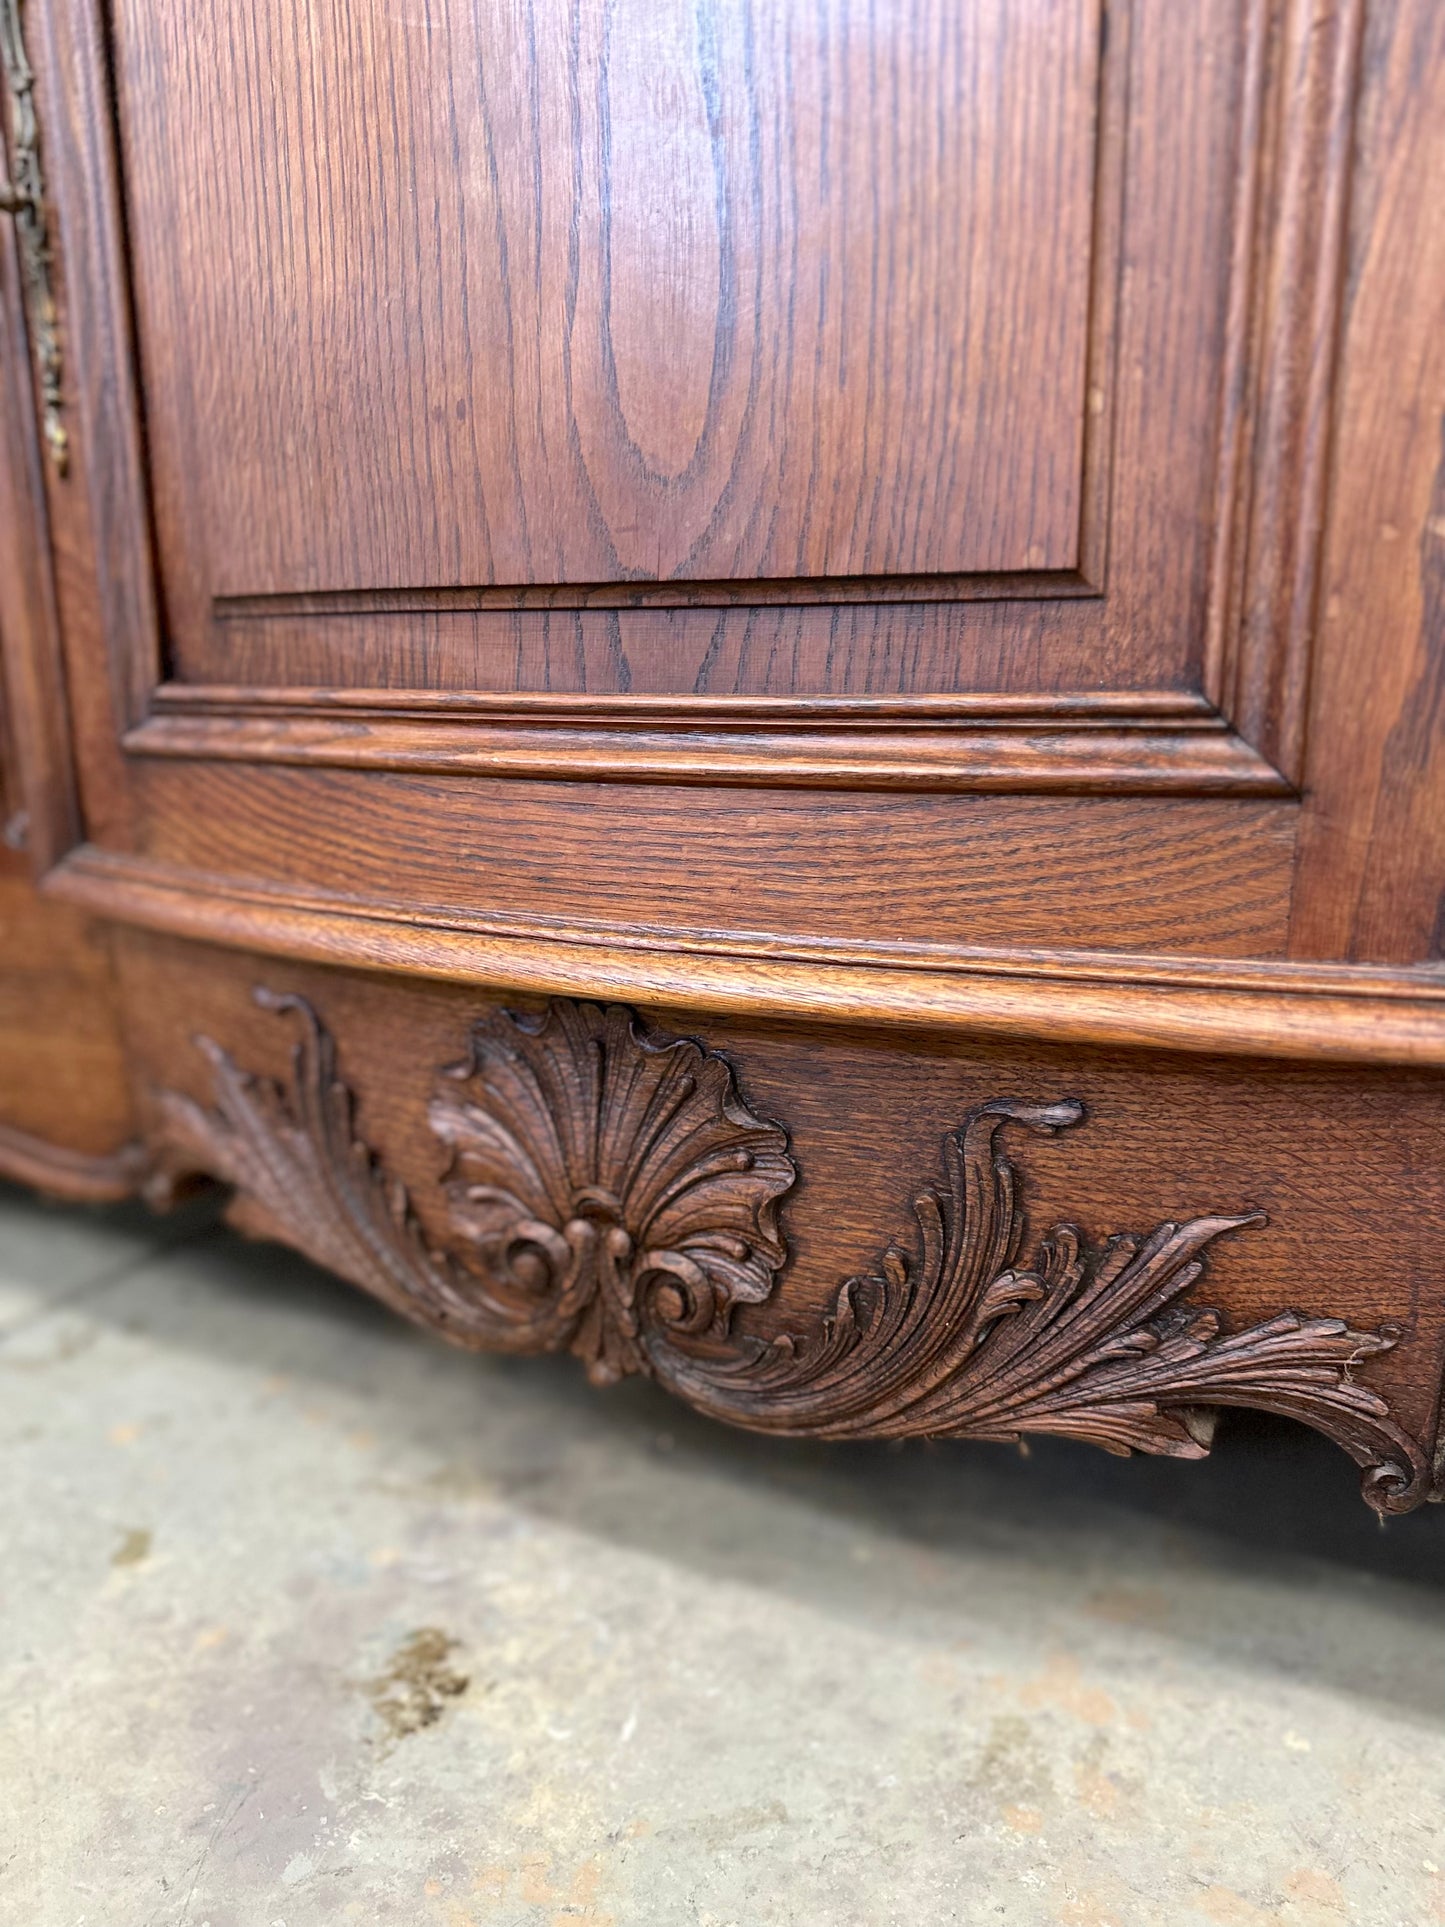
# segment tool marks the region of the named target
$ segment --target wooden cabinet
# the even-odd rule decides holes
[[[328,0],[5,0],[13,220],[0,248],[6,569],[0,599],[17,774],[40,891],[110,933],[139,1148],[153,1191],[200,1171],[237,1186],[237,1212],[465,1343],[577,1349],[598,1377],[648,1370],[709,1411],[766,1429],[852,1433],[1069,1431],[1119,1447],[1198,1452],[1216,1405],[1272,1405],[1339,1437],[1386,1510],[1432,1493],[1445,1315],[1431,1260],[1442,1225],[1445,536],[1445,16],[1432,0],[470,0],[417,9]]]

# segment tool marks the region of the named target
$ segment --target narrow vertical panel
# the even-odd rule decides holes
[[[1428,0],[1412,0],[1373,13],[1366,42],[1341,373],[1301,854],[1296,887],[1292,945],[1296,955],[1407,963],[1445,960],[1445,388],[1445,12]]]

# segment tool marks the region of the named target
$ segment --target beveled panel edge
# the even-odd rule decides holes
[[[1334,378],[1347,258],[1347,235],[1365,0],[1250,0],[1224,394],[1220,425],[1215,537],[1206,632],[1205,688],[1241,734],[1297,783],[1303,780],[1310,667],[1317,613],[1333,427]]]
[[[461,585],[402,585],[371,588],[216,594],[211,601],[211,619],[218,624],[297,617],[322,621],[334,617],[390,619],[407,615],[616,611],[863,606],[959,601],[1097,599],[1103,591],[1076,569],[871,576],[680,579]]]
[[[46,893],[106,918],[205,943],[299,960],[531,994],[631,1000],[648,1005],[820,1022],[900,1026],[1071,1043],[1308,1061],[1445,1068],[1445,971],[1345,965],[1220,961],[1092,952],[972,951],[927,945],[890,948],[732,932],[646,930],[540,922],[426,907],[408,909],[195,872],[90,846],[74,851],[44,882]]]
[[[159,684],[151,693],[154,713],[246,715],[257,711],[323,715],[473,716],[497,720],[698,722],[817,722],[878,720],[935,722],[941,720],[1032,722],[1055,720],[1221,726],[1216,707],[1197,690],[1164,688],[1023,692],[989,690],[915,694],[662,694],[650,692],[490,691],[482,689],[368,688],[333,685],[217,684],[174,680]]]
[[[1293,796],[1292,786],[1202,699],[1148,691],[1137,697],[959,697],[916,700],[644,698],[430,697],[414,692],[247,690],[168,684],[156,692],[154,713],[123,739],[132,755],[447,774],[779,787],[958,791]]]

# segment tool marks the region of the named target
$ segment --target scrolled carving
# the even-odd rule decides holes
[[[985,1102],[945,1141],[943,1182],[916,1199],[917,1240],[887,1248],[875,1273],[848,1280],[814,1329],[772,1337],[734,1326],[734,1312],[767,1301],[788,1255],[776,1214],[796,1175],[784,1131],[748,1110],[726,1060],[694,1043],[648,1035],[629,1011],[556,1001],[539,1021],[493,1012],[475,1025],[467,1058],[440,1074],[427,1117],[446,1159],[430,1241],[408,1199],[359,1136],[330,1037],[304,1000],[258,992],[258,1002],[299,1022],[288,1085],[246,1075],[216,1043],[199,1040],[215,1071],[215,1108],[162,1095],[164,1159],[170,1170],[207,1169],[236,1187],[235,1218],[244,1230],[282,1238],[457,1342],[491,1350],[574,1350],[599,1382],[646,1372],[705,1413],[759,1431],[830,1438],[925,1436],[1010,1440],[1045,1432],[1085,1439],[1112,1451],[1204,1456],[1219,1406],[1279,1411],[1333,1437],[1364,1469],[1364,1496],[1381,1512],[1406,1511],[1427,1495],[1425,1453],[1354,1372],[1398,1337],[1291,1310],[1228,1334],[1217,1311],[1184,1301],[1217,1239],[1263,1222],[1259,1214],[1202,1217],[1091,1246],[1073,1225],[1054,1226],[1025,1261],[1026,1227],[1004,1133],[1059,1134],[1083,1121],[1080,1103]]]
[[[428,1110],[431,1128],[452,1155],[445,1191],[456,1256],[490,1315],[525,1329],[535,1350],[569,1347],[583,1357],[594,1380],[605,1383],[648,1368],[648,1345],[661,1339],[725,1336],[734,1306],[766,1300],[787,1253],[777,1225],[778,1202],[796,1180],[783,1130],[754,1116],[741,1101],[728,1062],[691,1042],[648,1037],[628,1010],[557,1001],[538,1024],[497,1012],[474,1027],[469,1059],[446,1072]]]
[[[1419,1446],[1392,1421],[1386,1402],[1352,1376],[1359,1363],[1394,1347],[1398,1333],[1354,1331],[1342,1320],[1290,1311],[1228,1335],[1214,1309],[1178,1302],[1203,1273],[1207,1249],[1221,1236],[1265,1222],[1261,1213],[1161,1223],[1145,1239],[1122,1233],[1091,1249],[1075,1226],[1059,1224],[1044,1236],[1028,1263],[1018,1263],[1025,1228],[1017,1197],[1017,1177],[1001,1146],[1006,1125],[1049,1136],[1082,1122],[1084,1108],[1074,1101],[1038,1107],[999,1099],[979,1107],[945,1143],[945,1183],[917,1199],[918,1257],[890,1245],[876,1274],[846,1282],[820,1331],[779,1341],[724,1366],[680,1366],[669,1381],[702,1409],[755,1429],[836,1438],[922,1435],[1012,1441],[1032,1432],[1080,1438],[1122,1455],[1136,1450],[1190,1459],[1207,1455],[1219,1406],[1245,1406],[1288,1415],[1330,1435],[1365,1469],[1364,1496],[1380,1511],[1406,1510],[1424,1498],[1425,1468]]]
[[[776,1206],[796,1177],[782,1128],[758,1119],[742,1103],[726,1060],[688,1041],[647,1037],[627,1010],[554,1002],[540,1023],[495,1011],[475,1026],[467,1059],[441,1073],[428,1118],[450,1161],[444,1183],[448,1237],[444,1250],[429,1246],[405,1190],[388,1177],[355,1128],[353,1095],[336,1073],[334,1043],[305,1000],[259,991],[261,1007],[293,1017],[299,1029],[288,1086],[248,1075],[214,1041],[197,1040],[214,1068],[216,1105],[208,1111],[176,1093],[161,1094],[163,1161],[172,1175],[198,1167],[236,1187],[233,1220],[248,1233],[281,1239],[458,1343],[515,1353],[573,1349],[599,1383],[648,1369],[650,1345],[725,1336],[734,1305],[765,1299],[786,1256]]]

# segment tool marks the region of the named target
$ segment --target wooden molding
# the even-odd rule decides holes
[[[1245,740],[1297,785],[1302,779],[1309,672],[1324,531],[1335,365],[1344,269],[1355,110],[1364,10],[1363,0],[1254,0],[1250,13],[1220,456],[1215,547],[1204,688]]]
[[[75,344],[77,483],[58,530],[68,550],[91,558],[98,591],[93,623],[66,622],[79,636],[75,700],[91,786],[114,741],[101,707],[131,725],[127,748],[145,754],[503,775],[834,787],[1287,796],[1297,789],[1329,436],[1329,413],[1362,0],[1251,0],[1239,136],[1242,149],[1220,441],[1217,530],[1202,699],[1168,695],[1179,713],[1148,730],[1123,710],[1077,737],[1066,725],[1072,699],[1046,698],[1005,732],[950,722],[924,697],[897,705],[898,728],[856,723],[829,735],[826,708],[808,719],[805,743],[782,725],[742,735],[704,703],[670,734],[654,727],[640,698],[533,726],[520,698],[500,699],[491,720],[412,695],[409,709],[391,706],[383,692],[357,691],[344,723],[316,691],[165,689],[147,720],[163,653],[121,235],[116,133],[110,107],[101,7],[48,8],[39,60],[55,134],[61,238],[69,271],[67,329]],[[1028,577],[962,577],[388,589],[222,597],[213,611],[219,621],[287,612],[316,616],[509,606],[589,608],[928,598],[1095,597],[1105,593],[1128,94],[1130,20],[1128,7],[1111,9],[1099,77],[1080,567]]]
[[[825,788],[1096,794],[1291,795],[1291,785],[1202,699],[1168,693],[886,700],[600,699],[426,695],[418,692],[207,688],[169,683],[157,691],[155,713],[124,740],[133,755],[491,776]]]
[[[1329,420],[1363,0],[1250,0],[1237,137],[1241,156],[1231,269],[1202,696],[1160,691],[1149,727],[1127,697],[1103,698],[1080,735],[1078,697],[1019,698],[1009,725],[986,727],[964,698],[907,697],[875,710],[829,699],[778,701],[770,710],[725,698],[451,697],[423,692],[166,685],[125,745],[135,754],[444,773],[828,787],[1132,794],[1293,795],[1298,790],[1329,443]],[[1104,408],[1087,414],[1081,568],[1031,576],[393,588],[222,597],[212,608],[216,622],[401,616],[477,610],[681,608],[1101,595],[1105,593],[1115,318],[1127,117],[1128,9],[1112,13],[1100,80],[1088,387]]]
[[[143,715],[161,671],[162,639],[126,255],[107,12],[100,0],[69,0],[37,9],[32,49],[44,112],[67,367],[66,417],[70,434],[70,480],[48,491],[59,570],[60,606],[86,816],[89,823],[123,821],[126,807],[118,794],[120,730]]]
[[[464,710],[416,691],[395,704],[387,692],[155,686],[163,654],[134,357],[120,248],[118,168],[99,7],[90,0],[46,18],[41,77],[54,92],[62,236],[71,266],[68,323],[85,376],[74,398],[78,491],[88,510],[64,509],[65,545],[93,557],[99,598],[84,652],[101,639],[128,750],[138,754],[450,773],[779,786],[1075,793],[1282,796],[1296,794],[1324,476],[1361,0],[1252,0],[1240,133],[1244,165],[1235,231],[1204,697],[1162,691],[1151,725],[1126,704],[1098,711],[1080,734],[1076,697],[1029,699],[1008,727],[986,727],[957,699],[912,698],[892,704],[889,723],[828,703],[743,731],[731,703],[701,701],[666,730],[642,698],[552,710],[512,696]],[[358,589],[220,597],[212,612],[218,623],[276,615],[390,617],[448,609],[738,606],[921,599],[1094,598],[1105,595],[1130,51],[1129,8],[1113,8],[1099,71],[1080,567],[1004,576]],[[76,678],[87,769],[100,769],[99,651]]]
[[[211,1173],[237,1188],[232,1216],[243,1231],[285,1240],[451,1341],[482,1350],[577,1352],[599,1383],[642,1372],[710,1416],[765,1433],[834,1438],[927,1436],[1011,1440],[1033,1431],[1081,1438],[1115,1451],[1203,1457],[1219,1405],[1278,1410],[1333,1437],[1364,1470],[1364,1497],[1382,1513],[1409,1510],[1427,1496],[1427,1456],[1357,1374],[1399,1334],[1352,1330],[1342,1319],[1290,1310],[1226,1335],[1218,1312],[1185,1302],[1216,1239],[1262,1221],[1258,1213],[1206,1216],[1091,1246],[1073,1225],[1055,1226],[1024,1260],[1026,1227],[1003,1137],[1010,1127],[1048,1136],[1081,1123],[1082,1104],[1029,1105],[1002,1099],[979,1105],[944,1143],[944,1180],[916,1198],[917,1237],[887,1246],[874,1273],[842,1283],[832,1313],[805,1330],[754,1331],[745,1312],[770,1300],[788,1255],[777,1212],[796,1175],[785,1131],[748,1110],[727,1060],[697,1044],[648,1034],[629,1010],[555,1001],[539,1021],[493,1011],[474,1025],[464,1060],[439,1072],[427,1120],[448,1161],[441,1185],[442,1241],[431,1242],[405,1193],[356,1131],[354,1095],[338,1073],[334,1041],[305,999],[257,991],[258,1003],[295,1021],[299,1033],[286,1083],[248,1075],[214,1040],[198,1040],[213,1068],[213,1107],[161,1091],[158,1157],[170,1174]]]
[[[110,1156],[89,1156],[48,1143],[0,1123],[0,1176],[69,1202],[114,1202],[135,1195],[142,1189],[150,1168],[149,1156],[141,1145],[131,1145]]]
[[[193,939],[285,957],[544,995],[633,996],[664,1006],[925,1028],[1070,1042],[1368,1064],[1445,1067],[1445,970],[1137,956],[1106,952],[986,951],[925,944],[873,945],[738,933],[557,923],[365,902],[204,874],[83,846],[45,879],[46,892],[98,915]]]
[[[35,77],[28,53],[22,0],[5,0],[0,9],[0,62],[6,93],[8,169],[0,210],[13,220],[25,284],[28,334],[33,359],[42,434],[54,473],[63,478],[68,470],[68,434],[64,420],[64,357],[52,279],[48,211],[41,132],[35,101]]]
[[[1218,726],[1212,704],[1198,693],[1163,689],[1019,693],[995,691],[913,695],[841,695],[810,697],[769,695],[581,694],[577,693],[279,686],[226,686],[167,682],[153,691],[151,718],[173,715],[233,717],[274,711],[339,719],[374,716],[428,720],[440,718],[526,725],[611,722],[680,727],[697,723],[756,728],[767,724],[830,727],[845,723],[918,723],[931,727],[953,722],[984,726],[1054,723],[1080,727],[1126,725],[1172,728]]]

